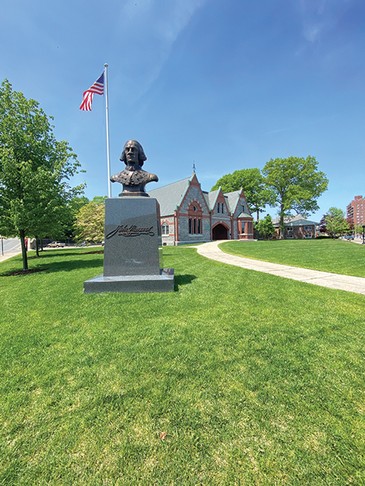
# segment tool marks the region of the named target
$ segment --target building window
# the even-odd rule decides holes
[[[304,226],[304,237],[307,238],[312,238],[313,236],[313,227],[308,225]]]
[[[224,211],[224,203],[222,203],[218,202],[217,205],[217,213],[222,213],[223,215]]]
[[[193,235],[198,234],[202,234],[203,232],[202,221],[202,210],[200,206],[197,202],[192,202],[194,203],[191,203],[188,210],[188,214],[189,234]]]
[[[167,223],[163,223],[161,227],[162,231],[162,235],[169,235],[169,225]]]
[[[200,218],[189,218],[189,234],[202,234],[203,230],[202,223],[202,219]]]

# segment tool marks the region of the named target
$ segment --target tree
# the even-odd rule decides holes
[[[76,218],[79,211],[83,206],[89,203],[89,199],[85,196],[73,196],[69,201],[67,205],[66,220],[65,224],[64,237],[69,240],[74,240],[76,236],[75,235],[75,230]]]
[[[104,203],[107,198],[107,196],[94,196],[92,200],[92,202],[97,203],[97,204]]]
[[[291,156],[291,157],[284,159],[279,158],[273,159],[266,163],[263,170],[264,180],[271,192],[272,199],[271,206],[279,205],[280,236],[284,235],[284,218],[290,215],[292,211],[305,216],[318,209],[317,200],[320,195],[327,189],[328,184],[328,180],[325,174],[318,170],[318,163],[314,157],[300,158]]]
[[[358,224],[354,226],[354,229],[355,235],[362,235],[363,233],[363,226],[362,224]]]
[[[69,205],[71,212],[74,214],[75,218],[77,214],[81,208],[90,202],[88,198],[85,196],[75,196],[69,201]]]
[[[349,231],[349,225],[345,218],[344,210],[343,212],[340,208],[331,207],[325,217],[327,234],[328,233],[333,237],[340,236],[344,234]]]
[[[266,214],[265,218],[255,223],[255,228],[263,239],[268,239],[274,235],[275,231],[271,216]]]
[[[259,213],[263,211],[266,204],[269,204],[270,200],[270,194],[265,186],[264,179],[259,169],[255,168],[251,168],[249,169],[243,169],[234,171],[232,174],[227,174],[220,178],[212,188],[214,190],[221,188],[224,193],[231,192],[243,189],[249,207],[251,212],[255,212],[258,220],[259,220]]]
[[[327,214],[323,215],[319,223],[319,232],[324,234],[327,233],[326,222],[326,215]]]
[[[69,179],[77,173],[80,165],[66,141],[57,141],[53,133],[53,127],[50,122],[51,118],[46,115],[35,100],[25,98],[21,92],[13,91],[11,84],[6,80],[0,86],[0,233],[6,236],[18,236],[21,241],[23,264],[23,270],[29,269],[25,244],[25,236],[37,237],[60,234],[64,228],[67,212],[67,205],[70,199],[81,191],[82,187],[70,188]]]
[[[76,237],[78,241],[83,241],[91,243],[97,243],[104,240],[104,224],[105,206],[104,202],[96,202],[92,201],[82,207],[81,207],[76,217]]]

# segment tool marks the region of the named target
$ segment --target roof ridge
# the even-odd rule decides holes
[[[186,181],[190,181],[191,180],[193,176],[189,176],[189,177],[181,179],[177,181],[169,183],[154,189],[149,191],[150,192],[164,188],[170,186]]]

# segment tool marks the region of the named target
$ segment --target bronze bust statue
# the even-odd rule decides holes
[[[145,191],[145,185],[152,181],[158,181],[157,175],[149,173],[141,169],[144,163],[147,158],[141,145],[137,140],[128,140],[125,144],[121,155],[120,160],[126,164],[125,170],[111,177],[111,182],[118,182],[122,184],[123,188],[122,193],[118,196],[141,196],[150,197]]]

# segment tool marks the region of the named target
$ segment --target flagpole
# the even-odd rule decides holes
[[[110,161],[110,152],[109,129],[109,115],[108,92],[108,65],[106,62],[104,65],[105,93],[105,101],[106,123],[106,144],[107,166],[108,188],[108,198],[112,197],[112,188],[110,178],[111,178]]]

